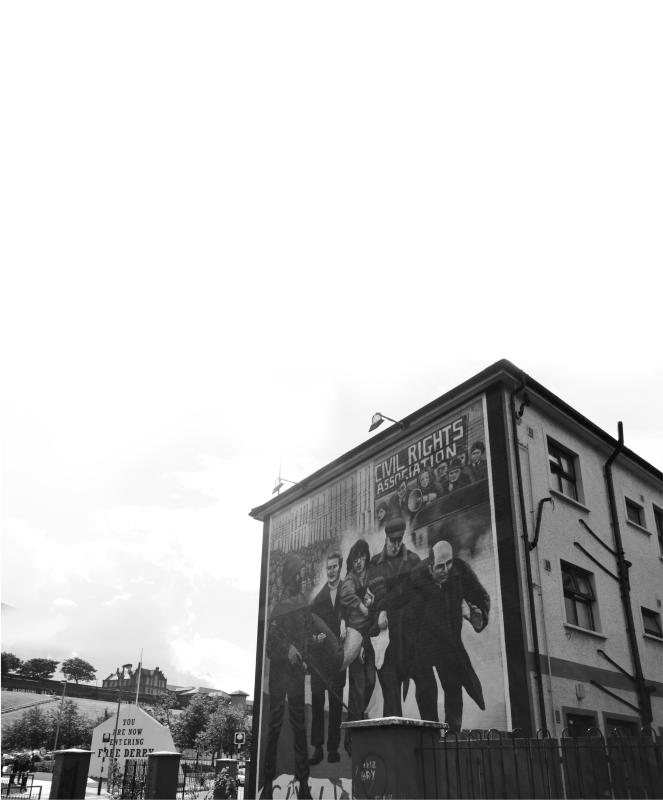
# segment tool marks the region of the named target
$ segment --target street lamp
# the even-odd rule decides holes
[[[380,412],[373,413],[373,415],[370,427],[369,428],[369,432],[371,432],[381,425],[385,420],[390,421],[394,423],[402,429],[406,428],[403,423],[389,417],[385,415]]]
[[[293,485],[298,485],[297,482],[289,481],[291,480],[284,479],[279,476],[276,481],[275,487],[272,491],[272,494],[276,494],[283,487],[284,483],[289,483]]]
[[[66,679],[63,683],[63,690],[60,708],[59,710],[56,729],[54,742],[53,749],[54,753],[57,749],[57,744],[59,736],[60,727],[62,714],[66,691],[67,683]]]

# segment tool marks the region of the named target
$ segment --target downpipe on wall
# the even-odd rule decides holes
[[[623,424],[619,420],[618,425],[618,444],[605,463],[604,468],[604,474],[608,491],[610,514],[612,520],[613,532],[618,569],[617,571],[621,598],[626,620],[626,629],[635,675],[634,675],[639,703],[640,714],[643,729],[649,727],[653,719],[650,696],[645,684],[638,647],[630,598],[630,588],[629,569],[631,565],[625,558],[616,504],[612,471],[612,465],[617,457],[624,447]]]
[[[520,512],[522,528],[522,538],[524,543],[525,555],[526,578],[528,594],[528,600],[534,652],[535,670],[540,720],[541,729],[547,729],[547,725],[541,665],[541,661],[534,595],[534,586],[532,576],[530,553],[531,548],[529,538],[527,522],[517,428],[525,406],[529,404],[529,400],[525,391],[526,386],[524,373],[522,379],[522,384],[510,393],[510,404],[513,441]],[[516,411],[515,396],[522,392],[524,396],[519,411]]]

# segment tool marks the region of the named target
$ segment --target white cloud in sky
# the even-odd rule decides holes
[[[103,604],[108,606],[125,601],[131,599],[132,595],[130,592],[123,592],[123,593],[116,595],[108,600],[104,601]]]
[[[196,633],[186,637],[172,639],[171,646],[175,663],[178,669],[195,677],[201,684],[216,688],[219,682],[219,676],[223,676],[228,686],[226,690],[230,692],[243,687],[251,695],[253,686],[246,682],[253,670],[255,654],[238,647],[233,643],[220,637],[206,636]]]
[[[78,604],[74,601],[70,599],[66,598],[58,597],[53,600],[53,605],[59,607],[76,607]]]

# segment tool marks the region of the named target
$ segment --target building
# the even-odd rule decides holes
[[[140,695],[159,695],[167,690],[167,679],[158,666],[153,669],[148,669],[141,666],[134,671],[130,662],[119,668],[102,681],[102,688],[126,691],[130,695],[136,693],[140,680]]]
[[[252,701],[247,700],[248,694],[241,690],[237,690],[231,693],[216,689],[200,686],[189,686],[167,685],[168,691],[175,694],[180,705],[185,706],[189,704],[193,697],[200,695],[217,698],[218,697],[222,698],[227,704],[245,713],[251,713],[253,706]]]
[[[513,731],[532,736],[544,728],[554,737],[582,734],[590,727],[632,733],[645,726],[663,734],[663,473],[625,446],[620,423],[618,437],[608,434],[509,361],[501,360],[250,512],[263,526],[263,555],[254,700],[254,763],[258,763],[258,786],[262,785],[270,717],[270,675],[280,661],[270,664],[269,633],[280,625],[269,613],[286,594],[282,568],[292,553],[300,557],[302,592],[309,601],[324,586],[327,555],[338,550],[345,562],[350,548],[360,537],[368,543],[372,562],[385,563],[387,524],[397,516],[405,521],[404,545],[412,554],[413,572],[398,587],[408,586],[407,603],[393,611],[393,619],[409,620],[404,632],[390,631],[389,649],[405,664],[400,716],[445,718],[442,672],[449,687],[462,684],[462,727]],[[450,659],[434,665],[435,636],[452,636],[436,629],[432,608],[438,597],[432,589],[431,548],[441,542],[433,554],[439,562],[449,546],[456,577],[468,565],[489,601],[482,610],[483,622],[473,626],[467,597],[463,598],[462,640],[452,644],[464,666],[451,675]],[[369,717],[384,716],[391,686],[383,663],[365,710]],[[297,759],[278,743],[276,776],[291,776]],[[339,779],[349,777],[350,761],[343,752],[337,767]],[[349,670],[342,699],[347,707],[353,666]],[[310,678],[306,677],[306,703],[311,703]]]

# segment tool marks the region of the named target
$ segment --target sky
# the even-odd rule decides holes
[[[663,12],[659,3],[334,2],[222,3],[204,2],[8,2],[0,9],[0,210],[2,377],[2,648],[21,657],[84,658],[96,667],[99,682],[124,662],[162,668],[170,683],[253,693],[262,527],[248,512],[270,498],[277,474],[296,482],[369,438],[369,418],[377,410],[399,420],[500,358],[507,358],[615,437],[621,419],[628,447],[663,470],[661,303],[663,143]]]

